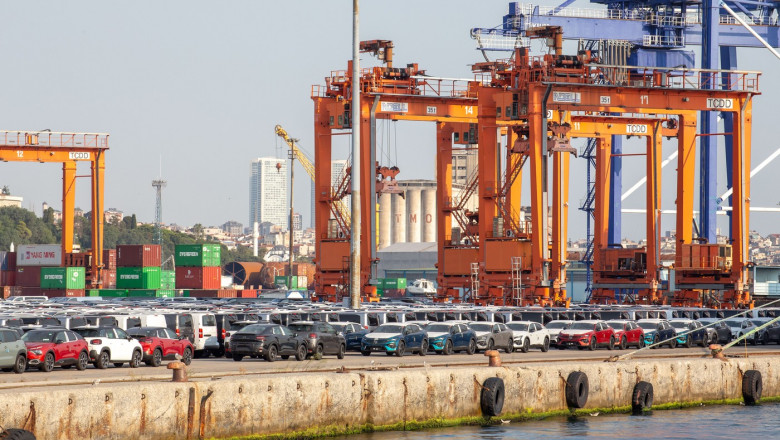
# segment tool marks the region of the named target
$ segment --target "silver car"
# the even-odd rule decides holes
[[[512,353],[514,349],[513,332],[504,323],[486,322],[470,322],[469,327],[476,332],[476,338],[477,348],[482,351],[497,349],[502,349],[507,353]]]
[[[27,351],[25,343],[21,339],[17,330],[6,328],[0,328],[0,367],[3,371],[8,372],[13,371],[18,374],[23,373],[27,366]]]

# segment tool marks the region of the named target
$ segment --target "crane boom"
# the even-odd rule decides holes
[[[296,144],[296,140],[290,137],[284,128],[280,125],[275,125],[275,133],[283,139],[295,156],[295,158],[299,161],[313,182],[315,178],[315,168],[311,160]],[[346,224],[350,224],[350,213],[343,201],[338,199],[333,201],[334,207]],[[333,190],[331,187],[331,195],[333,195]]]

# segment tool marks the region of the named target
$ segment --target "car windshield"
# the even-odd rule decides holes
[[[575,330],[592,330],[594,329],[594,325],[593,323],[581,322],[574,322],[570,328],[570,329]]]
[[[22,336],[22,340],[26,342],[38,342],[49,343],[54,342],[57,332],[53,331],[32,331],[27,333]]]
[[[612,328],[616,330],[623,330],[624,326],[624,323],[620,322],[612,321],[607,321],[607,324]]]
[[[83,337],[101,337],[101,335],[99,329],[74,329],[75,332],[79,334]]]
[[[658,324],[654,322],[639,322],[637,323],[642,329],[647,330],[657,330]]]
[[[515,331],[528,331],[529,324],[525,323],[510,323],[506,325],[508,326],[507,327]]]
[[[671,321],[671,324],[674,328],[679,329],[687,329],[688,327],[688,323],[684,321]]]
[[[232,321],[229,325],[229,330],[232,331],[237,331],[242,329],[252,324],[249,323],[233,322]]]
[[[294,324],[289,324],[288,327],[294,332],[307,332],[312,331],[313,326],[312,324],[308,324],[292,323]]]
[[[491,331],[494,324],[490,323],[473,323],[475,324],[470,324],[470,326],[473,330],[478,331]]]
[[[742,323],[742,321],[740,320],[729,320],[724,322],[730,327],[741,327]]]
[[[376,333],[402,333],[403,331],[403,326],[399,325],[392,325],[386,324],[378,327],[373,331]]]
[[[752,320],[751,322],[756,326],[760,326],[765,324],[769,321],[767,320]]]
[[[566,329],[571,324],[561,321],[553,321],[544,326],[548,329]]]
[[[425,328],[429,332],[449,332],[451,327],[450,325],[442,324],[431,324]]]
[[[156,330],[152,329],[132,328],[133,329],[128,329],[127,333],[132,336],[155,336],[156,334]],[[83,333],[82,336],[84,336]]]
[[[271,326],[268,325],[249,325],[238,331],[238,333],[242,333],[259,334],[263,332],[265,330]]]

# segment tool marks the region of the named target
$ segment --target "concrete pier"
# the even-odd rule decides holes
[[[747,370],[757,370],[762,374],[763,397],[780,397],[780,359],[772,356],[722,361],[711,359],[533,364],[505,367],[418,368],[389,371],[353,371],[326,373],[290,373],[237,377],[183,383],[165,382],[145,382],[73,387],[29,387],[0,390],[0,425],[32,430],[38,439],[124,439],[128,438],[155,439],[226,438],[240,436],[300,433],[309,430],[336,432],[368,426],[382,426],[433,420],[450,420],[482,416],[480,398],[485,381],[492,377],[502,378],[505,388],[505,398],[501,418],[567,409],[566,396],[567,378],[572,371],[581,371],[587,375],[590,384],[585,409],[609,409],[630,407],[633,388],[640,380],[653,384],[655,405],[742,399],[742,378]]]

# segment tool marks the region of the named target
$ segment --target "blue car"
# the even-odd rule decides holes
[[[358,324],[354,323],[334,322],[329,323],[340,333],[345,337],[346,343],[346,350],[358,352],[361,351],[361,343],[363,336],[369,333],[369,331]]]
[[[706,346],[709,340],[709,336],[707,331],[700,322],[691,319],[681,318],[673,318],[670,322],[678,335],[677,344],[687,348],[697,344],[703,347]],[[679,334],[686,332],[686,334],[682,335]]]
[[[361,343],[361,352],[364,356],[368,356],[373,352],[384,352],[388,355],[394,354],[400,357],[405,355],[408,352],[417,352],[420,356],[424,356],[428,349],[428,338],[427,334],[419,325],[411,323],[394,323],[381,325],[372,332],[363,336]]]
[[[476,334],[467,324],[463,323],[442,322],[440,323],[431,323],[426,328],[429,340],[430,348],[439,354],[449,355],[455,352],[464,351],[470,355],[476,353]]]

